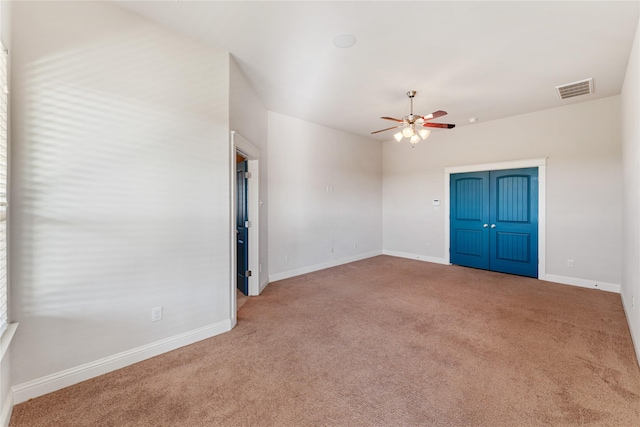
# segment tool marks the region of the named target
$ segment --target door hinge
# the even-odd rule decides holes
[[[245,228],[250,228],[252,225],[251,221],[245,221]]]
[[[250,277],[252,276],[252,272],[250,270],[246,270],[248,271],[245,271],[245,277]]]
[[[245,172],[245,179],[250,179],[252,177],[251,172]]]

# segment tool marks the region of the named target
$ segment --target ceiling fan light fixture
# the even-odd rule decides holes
[[[415,131],[412,127],[408,126],[401,131],[403,136],[406,138],[410,138],[414,136],[415,136]]]
[[[430,130],[426,129],[420,129],[418,132],[420,136],[425,141],[430,134]]]
[[[416,134],[417,135],[413,135],[410,139],[411,144],[413,145],[417,144],[420,140],[420,137]]]
[[[401,142],[404,136],[403,136],[402,132],[398,132],[393,135],[393,136],[397,142]]]

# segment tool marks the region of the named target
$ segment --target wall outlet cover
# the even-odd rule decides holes
[[[162,306],[158,306],[160,307],[155,307],[151,309],[151,319],[153,323],[162,319],[162,310],[163,312]]]

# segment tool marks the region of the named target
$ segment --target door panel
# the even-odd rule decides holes
[[[489,195],[489,172],[472,173],[451,175],[451,251],[450,255],[452,263],[470,267],[488,269],[489,265],[488,241],[489,233],[488,228],[483,226],[489,221],[489,206],[487,202]]]
[[[451,206],[450,255],[451,263],[459,265],[533,277],[537,277],[538,253],[538,238],[537,234],[538,220],[538,193],[537,168],[451,174]]]
[[[538,226],[538,168],[533,168],[522,169],[491,171],[490,176],[490,201],[491,207],[490,250],[490,260],[491,270],[533,277],[538,277],[538,240],[537,236]]]
[[[481,230],[458,229],[456,231],[456,242],[457,254],[466,255],[472,255],[483,256],[483,234]]]
[[[243,294],[248,295],[248,284],[249,280],[245,273],[249,270],[248,265],[248,228],[246,227],[248,219],[247,210],[247,182],[246,175],[248,162],[244,161],[236,164],[236,226],[237,248],[236,261],[237,259],[237,287]]]
[[[503,260],[510,260],[524,262],[530,262],[529,240],[530,236],[526,234],[496,232],[496,251],[495,258]]]

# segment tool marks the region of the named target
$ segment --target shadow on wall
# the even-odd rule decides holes
[[[75,48],[33,58],[20,58],[22,62],[14,64],[16,110],[13,117],[17,136],[13,154],[13,270],[12,317],[22,324],[20,333],[31,351],[63,355],[73,354],[90,360],[146,342],[210,322],[216,272],[211,259],[223,255],[215,225],[228,223],[228,195],[212,192],[213,165],[220,163],[213,132],[228,125],[228,101],[217,93],[228,84],[228,76],[222,75],[210,49],[151,26],[133,31],[123,31],[110,38],[87,42],[80,39]],[[149,308],[165,304],[165,319],[161,328],[150,323]]]

